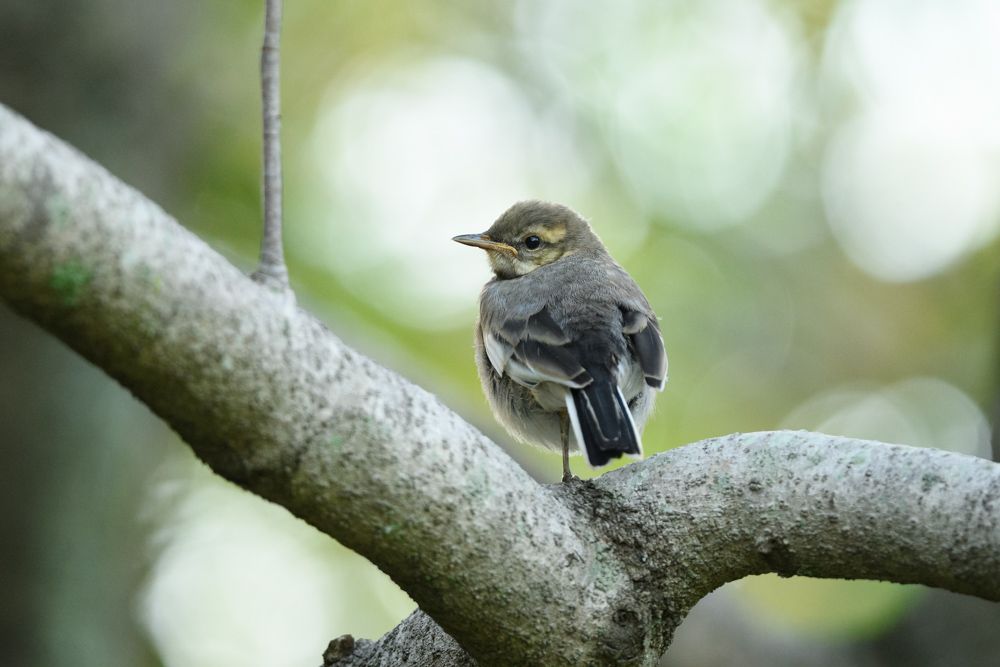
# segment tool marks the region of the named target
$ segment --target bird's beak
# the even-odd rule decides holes
[[[452,240],[467,245],[482,248],[486,250],[505,251],[509,252],[516,257],[518,253],[514,247],[506,244],[490,240],[489,236],[482,234],[468,234],[454,237]]]

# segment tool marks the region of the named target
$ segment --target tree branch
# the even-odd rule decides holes
[[[434,665],[434,667],[476,667],[476,662],[426,614],[418,609],[405,619],[394,629],[377,641],[355,640],[348,635],[332,641],[324,654],[323,667],[386,667]]]
[[[0,297],[109,373],[170,424],[217,473],[287,509],[375,563],[412,596],[422,609],[480,663],[491,665],[655,664],[681,620],[696,600],[726,581],[759,572],[881,578],[939,586],[1000,600],[1000,466],[973,457],[810,434],[748,434],[708,441],[656,456],[588,482],[545,487],[534,482],[506,454],[426,392],[343,345],[315,319],[243,275],[159,209],[74,150],[0,106]],[[432,660],[420,650],[441,651],[448,641],[414,642],[427,617],[420,613],[371,647],[371,655],[389,656],[394,642],[412,646],[411,660]]]
[[[900,583],[919,583],[1000,602],[1000,466],[989,461],[935,449],[924,449],[809,433],[784,431],[733,435],[689,445],[595,479],[594,487],[609,496],[603,504],[618,513],[616,540],[633,540],[642,535],[641,566],[654,579],[680,578],[670,589],[678,592],[687,583],[698,598],[722,584],[754,574],[773,572],[783,576],[884,580]]]
[[[283,221],[283,196],[281,142],[280,81],[280,39],[282,16],[282,0],[266,0],[264,35],[261,60],[263,143],[262,211],[263,215],[263,232],[259,267],[253,274],[254,279],[284,291],[289,289],[289,279],[284,257],[282,233]]]

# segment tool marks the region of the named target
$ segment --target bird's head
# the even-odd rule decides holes
[[[491,267],[498,278],[503,279],[515,278],[529,273],[537,268],[582,251],[603,251],[603,244],[585,219],[568,207],[538,200],[517,202],[501,215],[485,233],[456,236],[453,240],[468,245],[482,248],[487,251]]]

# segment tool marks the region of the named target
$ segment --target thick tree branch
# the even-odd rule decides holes
[[[679,594],[688,585],[696,598],[729,581],[764,572],[827,578],[886,580],[901,583],[921,583],[1000,602],[1000,466],[986,460],[933,449],[924,449],[801,432],[736,434],[684,447],[597,478],[594,487],[610,496],[603,504],[621,515],[615,539],[641,541],[639,568],[656,580],[678,579],[669,589]]]
[[[994,600],[1000,599],[1000,465],[959,455],[808,434],[748,434],[694,444],[586,482],[548,487],[535,483],[499,449],[429,394],[346,347],[312,317],[250,280],[152,204],[72,149],[0,106],[0,296],[120,381],[170,424],[216,472],[277,503],[373,561],[399,583],[442,628],[483,665],[654,664],[686,612],[699,598],[725,581],[763,571],[820,576],[882,578],[940,586]],[[411,640],[428,621],[419,613],[375,644],[359,643],[375,663],[357,651],[355,664],[388,664],[394,646],[410,645],[410,660],[431,658],[418,652],[456,648],[438,634],[425,643]]]

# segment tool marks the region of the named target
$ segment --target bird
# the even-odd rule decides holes
[[[580,479],[570,471],[569,452],[583,453],[589,466],[596,469],[624,455],[642,459],[641,433],[654,405],[655,397],[667,381],[668,363],[658,319],[637,282],[613,259],[587,220],[567,206],[539,200],[515,202],[484,233],[453,236],[454,241],[485,250],[494,275],[482,288],[474,334],[476,365],[485,395],[497,421],[516,439],[563,453],[563,483]]]

